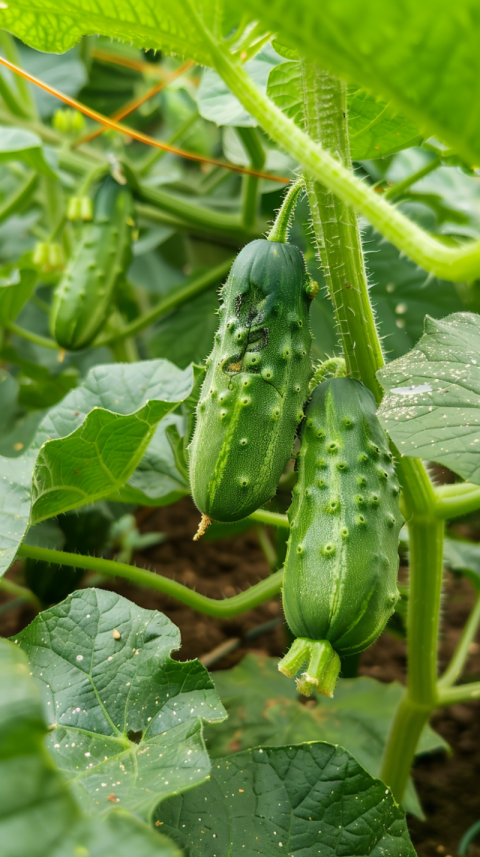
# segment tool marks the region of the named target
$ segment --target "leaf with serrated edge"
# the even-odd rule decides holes
[[[379,418],[397,446],[402,455],[418,457],[443,464],[465,479],[480,485],[480,316],[470,313],[455,313],[442,320],[436,320],[426,316],[425,331],[416,348],[378,372],[379,380],[386,391],[379,412]]]
[[[113,592],[91,589],[76,592],[60,604],[40,614],[16,639],[28,656],[33,674],[42,685],[49,722],[55,726],[47,740],[56,762],[70,782],[74,795],[85,811],[105,813],[112,801],[148,820],[161,799],[197,785],[209,775],[210,765],[202,734],[202,721],[223,720],[226,715],[208,673],[198,660],[182,663],[170,659],[170,652],[180,647],[180,632],[164,614],[142,609]]]
[[[83,34],[104,35],[132,44],[140,48],[147,47],[180,56],[186,56],[202,64],[212,65],[210,45],[206,44],[187,6],[172,0],[162,0],[162,4],[153,4],[145,0],[136,0],[135,4],[127,0],[108,0],[94,6],[87,0],[37,0],[10,0],[0,11],[0,27],[14,34],[30,46],[42,51],[63,53],[75,45]],[[208,25],[216,31],[218,19],[217,5],[204,0],[196,6]]]
[[[1,852],[4,857],[69,857],[102,857],[108,854],[125,857],[180,857],[180,853],[170,840],[154,832],[143,823],[128,813],[112,807],[107,815],[100,819],[83,816],[62,776],[45,748],[44,740],[47,729],[39,690],[30,674],[28,663],[23,652],[7,640],[0,640],[0,832]]]
[[[245,751],[218,761],[213,767],[210,780],[193,791],[164,802],[157,812],[163,831],[194,857],[239,857],[244,854],[271,857],[282,854],[298,857],[336,857],[342,855],[365,857],[415,857],[404,815],[383,783],[372,778],[345,749],[319,742],[293,746],[261,748]]]
[[[303,705],[294,683],[288,680],[278,672],[278,659],[249,654],[235,667],[215,673],[216,689],[228,713],[228,719],[220,725],[206,728],[205,734],[210,757],[215,758],[260,745],[277,746],[285,744],[321,740],[344,746],[373,777],[379,777],[384,749],[394,715],[402,695],[402,687],[396,682],[385,684],[370,678],[340,679],[333,699],[319,697],[308,706]],[[417,750],[418,755],[449,748],[447,744],[428,725],[423,732]],[[411,779],[403,803],[405,810],[419,817],[424,817]]]
[[[13,459],[0,457],[0,573],[5,572],[13,560],[28,525],[99,499],[112,495],[124,485],[140,462],[160,420],[191,394],[194,379],[191,366],[183,371],[166,360],[154,360],[131,364],[118,364],[93,367],[83,385],[73,390],[47,414],[39,426],[32,445],[23,456]]]

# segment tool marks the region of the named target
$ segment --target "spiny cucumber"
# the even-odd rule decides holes
[[[315,685],[319,692],[331,697],[340,667],[340,656],[353,655],[368,647],[380,635],[397,602],[398,540],[402,519],[399,508],[399,487],[387,438],[377,418],[374,397],[360,382],[349,377],[326,380],[316,387],[306,411],[298,463],[298,480],[289,514],[290,528],[283,589],[283,606],[288,625],[297,639],[278,667],[287,675],[295,675],[306,662],[307,670],[298,682],[300,691],[309,695]]]
[[[212,352],[207,361],[207,370],[197,410],[197,420],[189,455],[191,488],[195,503],[206,518],[224,522],[236,521],[249,515],[273,496],[285,465],[291,455],[296,428],[303,416],[302,408],[307,396],[312,369],[310,358],[311,334],[309,327],[309,308],[318,288],[309,278],[301,252],[294,245],[265,239],[257,239],[245,246],[237,257],[221,294],[220,322]]]

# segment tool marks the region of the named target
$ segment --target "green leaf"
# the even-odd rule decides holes
[[[325,857],[343,855],[367,857],[414,857],[415,853],[409,837],[404,814],[382,782],[371,777],[345,749],[319,742],[302,745],[248,750],[220,761],[213,766],[210,780],[193,791],[165,802],[159,809],[158,816],[163,823],[161,828],[194,857],[238,857],[245,854],[272,857],[283,853],[297,857],[317,857],[319,852]]]
[[[415,208],[430,210],[434,215],[434,222],[425,224],[428,231],[435,231],[441,234],[478,238],[480,231],[480,189],[477,175],[466,174],[461,168],[454,166],[438,166],[434,171],[415,182],[399,197],[406,214],[415,218]],[[432,153],[422,148],[416,147],[400,152],[393,158],[385,162],[372,162],[364,165],[374,182],[382,181],[393,185],[413,175],[432,161]]]
[[[348,122],[352,160],[361,160],[384,157],[400,150],[417,144],[422,138],[415,124],[398,114],[396,110],[386,103],[351,85],[348,95]],[[303,127],[303,98],[300,65],[298,61],[290,61],[276,66],[271,70],[268,81],[267,94],[290,118]]]
[[[465,479],[480,485],[480,317],[471,313],[455,313],[440,321],[426,316],[425,331],[416,348],[378,372],[378,376],[386,394],[379,411],[379,417],[403,456],[415,456],[443,464]]]
[[[73,0],[66,6],[63,0],[10,0],[7,8],[0,10],[0,26],[17,36],[30,46],[44,52],[62,53],[73,47],[83,34],[104,35],[130,43],[140,48],[150,48],[181,56],[186,56],[201,64],[212,65],[210,46],[205,43],[187,6],[172,0],[163,0],[162,4],[154,6],[146,0],[140,0],[134,3],[129,0],[119,0],[114,7],[104,6],[94,7],[86,0]],[[208,27],[216,32],[218,20],[215,4],[203,0],[200,10]]]
[[[170,659],[170,652],[180,647],[180,632],[164,614],[142,609],[113,592],[89,589],[76,592],[60,604],[40,614],[16,639],[29,658],[31,671],[41,684],[51,731],[47,742],[58,766],[65,774],[79,803],[87,812],[106,813],[113,801],[148,820],[160,800],[201,783],[209,775],[210,765],[202,734],[202,720],[222,720],[226,716],[208,673],[198,660],[181,663]]]
[[[315,704],[308,707],[302,704],[294,683],[286,680],[278,671],[278,660],[249,654],[233,669],[215,672],[215,685],[228,713],[228,720],[214,728],[206,727],[206,736],[209,753],[213,758],[260,745],[274,746],[320,740],[344,746],[373,777],[379,777],[384,746],[402,693],[402,687],[396,682],[385,684],[366,677],[340,680],[332,700],[319,696]],[[449,747],[440,737],[428,726],[424,731],[417,751],[418,755]],[[405,810],[422,817],[422,813],[413,784],[410,780],[404,802]]]
[[[3,326],[7,326],[9,322],[14,321],[24,305],[30,298],[34,290],[37,276],[35,271],[30,269],[19,269],[13,266],[10,266],[0,271],[0,316]]]
[[[70,392],[42,421],[29,450],[18,459],[0,458],[0,571],[5,571],[12,561],[27,525],[111,495],[124,485],[140,462],[160,420],[190,395],[193,384],[192,368],[181,371],[165,359],[138,363],[97,366],[92,369],[83,385]],[[33,505],[30,512],[30,493]]]
[[[87,857],[104,857],[105,853],[121,857],[181,857],[171,842],[125,812],[112,808],[104,819],[91,819],[83,816],[64,780],[43,745],[47,727],[44,719],[40,694],[31,676],[25,655],[17,647],[5,640],[0,640],[0,838],[3,853],[9,857]]]
[[[166,361],[144,361],[136,364],[121,364],[93,369],[84,385],[71,392],[44,420],[35,439],[35,445],[40,447],[35,467],[32,494],[32,523],[107,496],[123,486],[140,462],[160,420],[175,408],[189,393],[192,387],[193,377],[191,370],[180,371]]]
[[[204,118],[215,123],[219,126],[256,127],[258,123],[245,109],[238,99],[233,95],[217,72],[211,69],[205,69],[202,78],[197,94],[197,104],[200,115]],[[280,58],[272,46],[268,43],[253,59],[246,63],[245,68],[249,75],[264,92],[267,88],[267,82],[272,69],[280,62]]]
[[[0,162],[12,161],[21,161],[46,176],[54,177],[57,175],[47,161],[46,162],[42,141],[38,135],[30,131],[16,128],[2,127],[0,135]]]
[[[341,4],[334,0],[326,0],[320,4],[314,0],[244,0],[231,0],[231,5],[240,12],[250,14],[279,35],[281,41],[303,53],[345,79],[382,97],[417,125],[427,129],[451,146],[471,164],[477,164],[480,153],[480,113],[476,110],[478,77],[476,73],[478,46],[480,35],[480,10],[475,0],[461,0],[453,4],[448,0],[386,4],[380,0],[345,0]]]

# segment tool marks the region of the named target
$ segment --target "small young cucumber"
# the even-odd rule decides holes
[[[306,411],[298,464],[298,480],[289,514],[290,530],[286,560],[283,593],[284,612],[291,631],[298,638],[278,668],[291,677],[307,662],[307,671],[298,682],[300,692],[309,695],[315,686],[320,693],[332,697],[340,666],[340,656],[352,655],[365,649],[378,637],[394,610],[397,599],[398,535],[403,521],[399,509],[399,487],[386,435],[377,418],[374,397],[361,382],[348,378],[326,380],[315,389]]]
[[[302,254],[294,245],[259,238],[245,246],[236,259],[221,294],[220,322],[199,400],[196,425],[189,456],[190,479],[193,499],[205,518],[225,522],[236,521],[249,515],[273,496],[285,465],[291,455],[296,428],[303,416],[302,408],[308,394],[308,386],[312,371],[310,358],[311,334],[309,327],[309,310],[315,291],[306,270]]]
[[[71,351],[82,349],[91,344],[107,319],[112,307],[112,299],[116,282],[130,262],[132,231],[132,196],[127,186],[119,184],[109,175],[101,184],[94,200],[94,220],[83,228],[81,238],[57,287],[52,304],[50,320],[51,334],[61,347]]]

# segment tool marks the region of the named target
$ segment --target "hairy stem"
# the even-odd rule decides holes
[[[381,401],[382,391],[375,374],[384,363],[368,293],[367,282],[357,218],[354,209],[313,178],[311,174],[306,176],[307,189],[319,254],[342,342],[348,374],[363,381],[374,394],[377,401]],[[312,63],[302,60],[301,65],[305,127],[311,137],[336,156],[347,169],[351,170],[351,163],[346,115],[347,107],[347,94],[346,85]]]
[[[23,543],[17,553],[18,557],[30,558],[58,565],[66,565],[95,571],[107,577],[121,577],[141,586],[149,587],[165,594],[187,605],[193,609],[210,616],[221,618],[228,618],[247,611],[274,597],[280,592],[283,576],[283,571],[276,572],[238,595],[222,600],[213,599],[202,595],[177,582],[144,569],[107,559],[30,546]]]

